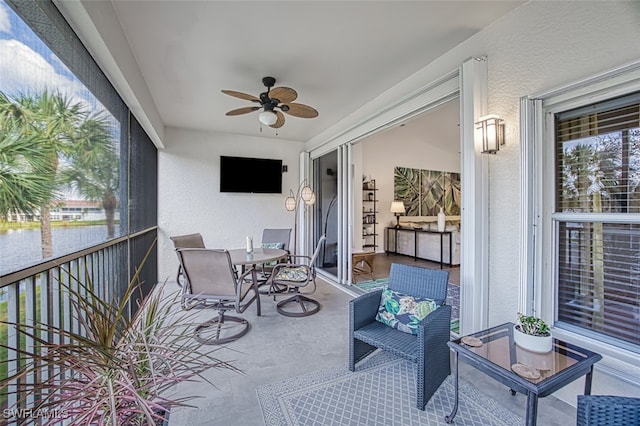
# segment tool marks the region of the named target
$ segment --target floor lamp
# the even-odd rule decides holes
[[[298,210],[301,200],[303,201],[305,206],[314,204],[316,200],[316,196],[314,192],[308,184],[306,178],[300,185],[296,194],[295,195],[291,189],[290,194],[285,201],[285,207],[287,211],[294,211],[294,245],[293,254],[297,256],[297,228]]]

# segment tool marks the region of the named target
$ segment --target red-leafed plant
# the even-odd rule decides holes
[[[224,368],[240,372],[230,364],[213,356],[211,347],[201,345],[193,337],[191,313],[175,310],[180,306],[178,293],[168,296],[158,287],[139,304],[137,312],[132,318],[127,314],[129,301],[137,294],[140,284],[137,272],[122,297],[103,301],[94,289],[88,276],[84,282],[74,277],[71,284],[60,283],[72,303],[72,322],[76,321],[80,327],[70,330],[45,324],[32,325],[6,323],[34,340],[33,349],[18,349],[19,372],[0,382],[6,394],[19,392],[21,408],[27,406],[25,401],[34,400],[33,412],[56,412],[56,416],[40,419],[49,424],[63,422],[70,425],[155,425],[163,416],[162,412],[176,406],[187,406],[193,395],[173,399],[165,396],[168,390],[180,382],[206,379],[202,373],[212,368]],[[42,340],[43,331],[49,334],[50,339]]]

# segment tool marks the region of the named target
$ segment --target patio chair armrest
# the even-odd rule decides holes
[[[377,290],[372,291],[362,295],[350,301],[350,330],[354,331],[375,320],[379,305],[382,292],[382,288]]]
[[[252,273],[252,269],[250,268],[246,270],[237,278],[238,282],[240,282],[244,281],[244,279]]]
[[[432,350],[429,348],[433,348],[439,345],[444,345],[445,348],[447,343],[450,339],[450,328],[452,307],[448,305],[442,305],[428,315],[420,322],[419,329],[419,333],[423,333],[425,349]]]
[[[236,292],[238,295],[242,294],[242,288],[244,284],[246,284],[253,285],[254,283],[252,277],[249,281],[245,281],[246,277],[251,275],[252,273],[252,268],[245,270],[241,275],[237,277],[236,282]]]
[[[293,255],[289,254],[287,257],[293,261],[295,259],[305,259],[310,261],[311,259],[311,257],[306,255]]]
[[[272,274],[275,274],[279,269],[288,268],[297,268],[301,267],[304,268],[311,269],[308,265],[304,264],[288,263],[281,263],[283,264],[278,264],[274,265],[273,269]]]

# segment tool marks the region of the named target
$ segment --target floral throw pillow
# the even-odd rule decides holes
[[[262,248],[277,249],[283,249],[285,244],[284,242],[278,242],[276,243],[262,243]],[[265,266],[273,266],[277,264],[279,260],[273,260],[275,261],[270,261],[263,264]]]
[[[425,298],[420,298],[407,295],[385,288],[382,293],[376,320],[391,327],[403,332],[413,334],[417,334],[417,328],[420,321],[437,308],[435,301]]]

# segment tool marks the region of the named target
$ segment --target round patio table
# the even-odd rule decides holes
[[[256,265],[278,260],[287,256],[288,254],[287,250],[268,248],[254,248],[253,253],[247,253],[246,249],[234,249],[228,250],[233,265],[242,266],[252,265],[252,278],[254,287],[258,292],[258,281]],[[260,298],[258,297],[256,301],[257,305],[257,315],[260,316],[261,312]]]

